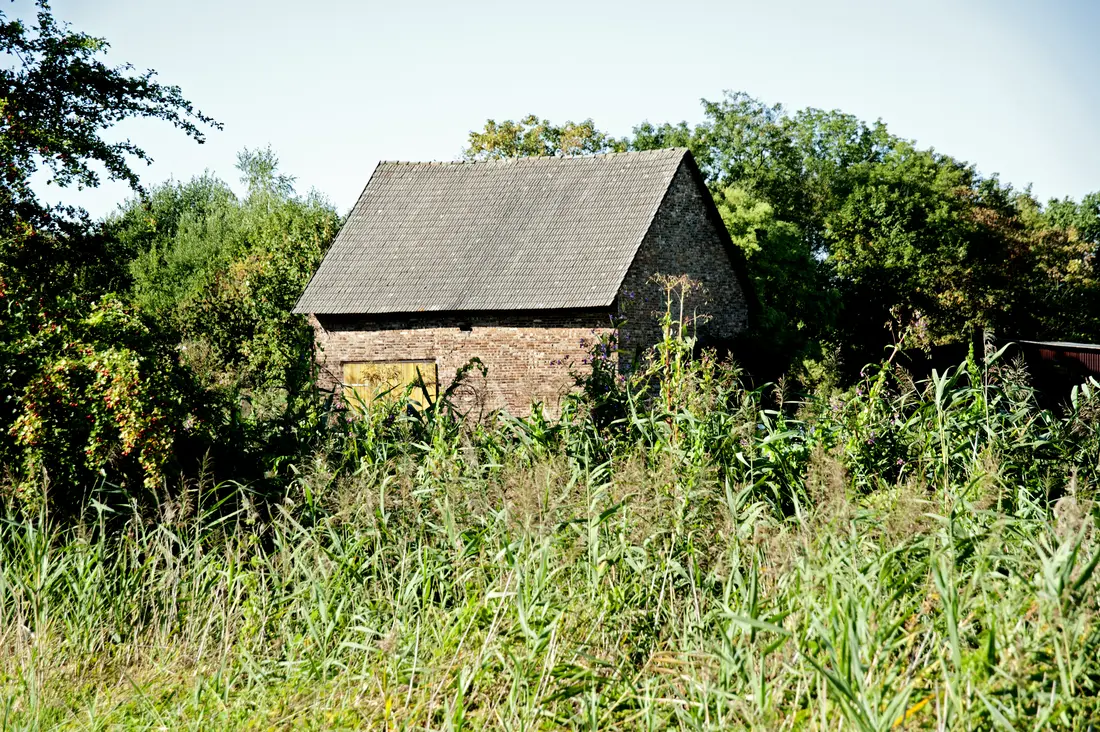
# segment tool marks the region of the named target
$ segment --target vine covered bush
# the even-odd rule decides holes
[[[76,505],[81,498],[71,492],[92,485],[111,467],[115,478],[129,479],[132,488],[154,491],[164,482],[177,436],[209,425],[193,409],[198,402],[192,380],[175,357],[173,344],[160,339],[137,314],[116,298],[107,297],[95,304],[85,318],[40,323],[32,340],[19,343],[25,357],[49,353],[20,395],[20,411],[10,431],[24,455],[15,475],[14,492],[26,509],[37,511],[51,490],[62,494],[49,496],[60,507]]]

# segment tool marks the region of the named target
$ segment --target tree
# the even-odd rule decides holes
[[[824,254],[823,221],[849,187],[848,176],[857,165],[877,162],[901,141],[889,134],[882,121],[870,126],[843,112],[809,108],[790,115],[782,105],[768,105],[742,92],[727,92],[719,101],[702,100],[705,121],[691,128],[685,121],[677,125],[644,123],[634,128],[630,149],[649,149],[674,146],[689,147],[714,190],[733,185],[770,204],[777,218],[796,224],[818,253]]]
[[[188,386],[167,338],[110,293],[128,285],[128,274],[122,244],[105,236],[78,207],[42,203],[30,183],[36,171],[46,171],[47,185],[93,187],[100,183],[102,168],[108,179],[125,181],[141,190],[131,162],[150,158],[132,141],[110,142],[105,133],[126,118],[162,119],[201,143],[204,128],[220,126],[192,106],[177,87],[156,83],[154,72],[135,73],[130,65],[110,67],[100,58],[109,45],[54,20],[46,0],[39,0],[31,26],[0,11],[0,88],[0,160],[6,185],[0,187],[0,395],[0,457],[19,497],[28,507],[41,503],[47,492],[60,507],[72,508],[78,493],[108,469],[130,486],[152,488],[162,479],[170,454],[170,441],[189,424]]]
[[[1100,254],[1100,191],[1084,195],[1080,204],[1068,198],[1050,200],[1044,215],[1046,223],[1056,228],[1072,230],[1073,236],[1092,245],[1094,249],[1094,257]]]
[[[529,115],[518,122],[509,120],[499,123],[491,119],[487,121],[481,132],[471,131],[468,138],[468,146],[463,153],[465,160],[485,160],[535,156],[590,155],[625,150],[625,142],[613,138],[597,129],[591,119],[578,123],[568,121],[560,126],[551,124],[548,120],[541,120],[535,115]]]
[[[702,172],[713,182],[715,178],[713,167],[712,150],[709,144],[709,127],[704,124],[691,128],[685,120],[677,124],[663,123],[655,125],[647,121],[634,127],[632,136],[627,141],[629,150],[641,151],[679,147],[690,149]]]
[[[892,320],[898,330],[917,324],[933,343],[960,340],[977,326],[992,326],[999,335],[1010,338],[1097,338],[1097,277],[1090,263],[1090,245],[1079,238],[1076,229],[1053,225],[1032,198],[1000,183],[996,177],[980,178],[972,166],[907,144],[899,144],[878,163],[854,167],[851,185],[838,208],[827,217],[828,247],[845,305],[840,333],[853,344],[862,344],[870,353],[882,339],[881,325]]]
[[[728,185],[718,189],[715,198],[719,212],[733,242],[744,253],[760,307],[758,316],[744,339],[751,347],[743,349],[742,360],[752,358],[744,364],[762,373],[782,373],[790,367],[794,358],[810,349],[825,323],[832,324],[837,303],[823,263],[816,257],[807,239],[795,224],[777,219],[772,206],[737,185]]]
[[[1032,239],[1042,277],[1035,292],[1036,310],[1043,314],[1042,335],[1053,339],[1093,341],[1100,339],[1100,193],[1086,194],[1080,203],[1067,199],[1050,201],[1045,209],[1027,192],[1016,197],[1016,207],[1025,230]]]
[[[206,388],[220,390],[231,402],[238,402],[242,394],[253,400],[269,398],[273,390],[279,392],[279,401],[291,406],[304,397],[311,380],[313,332],[304,319],[290,312],[338,229],[340,219],[331,204],[316,193],[303,197],[294,193],[293,178],[279,173],[277,156],[269,149],[245,150],[238,156],[238,168],[249,193],[239,200],[225,183],[206,175],[183,185],[170,182],[154,188],[146,199],[133,199],[105,224],[110,236],[123,241],[136,252],[131,265],[134,301],[151,317],[172,327],[188,363]]]
[[[133,159],[150,162],[147,152],[129,140],[109,142],[104,133],[126,118],[153,118],[168,122],[201,144],[204,140],[203,126],[221,129],[221,125],[192,106],[177,86],[159,84],[151,70],[136,74],[130,64],[110,67],[100,57],[110,47],[106,40],[70,30],[68,25],[54,20],[47,0],[37,0],[36,22],[32,27],[0,11],[0,50],[7,59],[0,67],[0,160],[7,184],[0,195],[0,231],[10,232],[15,226],[48,227],[60,218],[80,217],[80,210],[66,206],[42,205],[31,186],[31,176],[43,166],[49,173],[47,185],[97,187],[101,179],[94,166],[102,166],[110,180],[123,180],[139,190],[139,178],[130,165]]]

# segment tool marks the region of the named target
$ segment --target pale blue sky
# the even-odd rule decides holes
[[[238,149],[271,144],[302,190],[315,186],[346,212],[379,159],[446,160],[458,157],[469,131],[485,122],[535,113],[555,121],[592,117],[601,129],[624,135],[639,121],[701,120],[700,97],[718,98],[724,89],[740,90],[789,107],[838,108],[869,120],[882,118],[894,133],[966,160],[1020,187],[1031,183],[1039,197],[1080,196],[1100,186],[1100,2],[942,1],[797,0],[758,2],[692,0],[576,3],[313,0],[309,2],[224,0],[53,0],[55,16],[113,43],[109,59],[159,71],[161,81],[178,84],[196,105],[226,124],[201,147],[161,124],[133,123],[123,129],[157,159],[140,173],[145,183],[188,178],[207,169],[236,183],[235,158]],[[109,211],[128,194],[117,184],[73,197],[97,216]],[[11,12],[26,12],[28,0],[19,0]]]

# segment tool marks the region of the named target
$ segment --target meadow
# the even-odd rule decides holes
[[[331,419],[323,448],[296,466],[282,496],[257,495],[247,486],[197,480],[167,491],[156,506],[127,505],[104,484],[89,490],[82,519],[75,525],[9,510],[0,531],[0,721],[9,729],[58,728],[691,729],[1092,729],[1100,720],[1100,631],[1096,568],[1100,555],[1094,494],[1100,467],[1100,396],[1096,383],[1075,388],[1059,413],[1040,409],[1018,364],[972,360],[920,384],[887,362],[866,369],[859,385],[796,397],[777,384],[748,390],[734,367],[707,356],[692,360],[690,339],[668,337],[651,363],[628,379],[601,364],[554,420],[541,415],[470,425],[448,408],[448,393],[426,409],[380,401],[362,417]]]

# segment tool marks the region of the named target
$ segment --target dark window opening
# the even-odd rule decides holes
[[[468,323],[459,323],[459,330],[462,332],[472,332],[472,324]]]

